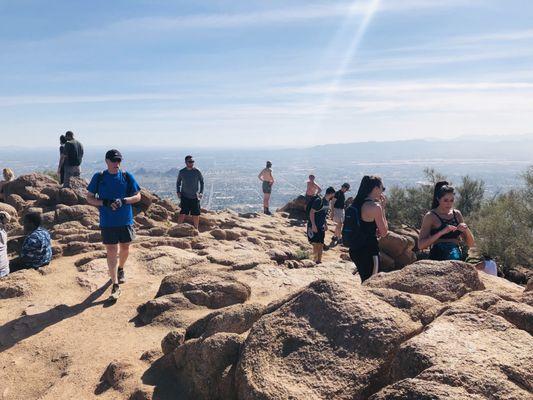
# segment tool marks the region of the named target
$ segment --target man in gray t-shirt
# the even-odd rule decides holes
[[[183,223],[186,215],[191,215],[195,227],[197,230],[199,226],[200,206],[200,201],[203,195],[204,187],[204,182],[203,177],[200,171],[194,167],[194,161],[192,155],[185,156],[186,167],[179,171],[176,184],[176,189],[177,195],[180,200],[180,215],[179,213],[178,223]]]

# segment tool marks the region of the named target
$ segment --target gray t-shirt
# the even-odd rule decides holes
[[[7,234],[3,228],[0,228],[0,277],[5,276],[10,273],[9,272],[9,263],[7,251]]]
[[[197,193],[203,193],[204,187],[204,182],[203,177],[201,173],[198,169],[194,168],[190,169],[184,168],[179,171],[177,179],[176,186],[176,192],[181,194],[184,197],[190,199],[197,199]]]

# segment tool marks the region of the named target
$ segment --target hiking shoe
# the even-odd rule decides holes
[[[121,292],[119,285],[113,285],[111,293],[108,300],[114,302],[117,301],[120,296]]]
[[[122,284],[126,282],[125,273],[123,268],[119,268],[118,271],[117,275],[119,284]]]

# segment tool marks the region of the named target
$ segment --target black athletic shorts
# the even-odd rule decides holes
[[[132,242],[135,238],[135,232],[133,226],[127,226],[113,227],[102,227],[101,232],[103,244],[109,244],[128,243]]]
[[[183,197],[181,197],[180,208],[180,214],[191,215],[196,216],[200,215],[201,211],[200,210],[200,203],[199,199],[191,199]]]
[[[272,184],[270,182],[264,181],[263,180],[262,186],[262,190],[264,194],[270,194],[272,191]]]
[[[309,243],[311,243],[324,244],[325,236],[325,231],[319,228],[317,233],[313,232],[311,226],[307,226],[307,235]]]

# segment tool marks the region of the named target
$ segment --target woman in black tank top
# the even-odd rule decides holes
[[[437,182],[435,187],[432,208],[424,217],[419,236],[419,248],[424,249],[430,246],[430,259],[437,260],[461,260],[465,258],[461,253],[459,244],[460,240],[464,240],[465,244],[469,247],[475,246],[474,238],[468,226],[464,223],[462,215],[459,210],[453,209],[454,199],[454,188],[445,181]]]
[[[351,244],[349,252],[351,260],[355,263],[362,282],[363,282],[379,271],[379,253],[378,238],[385,236],[388,232],[388,225],[385,215],[384,209],[386,202],[383,193],[385,189],[382,182],[381,178],[376,176],[364,176],[362,180],[357,194],[353,202],[353,204],[358,211],[359,224],[358,231],[358,242]]]

